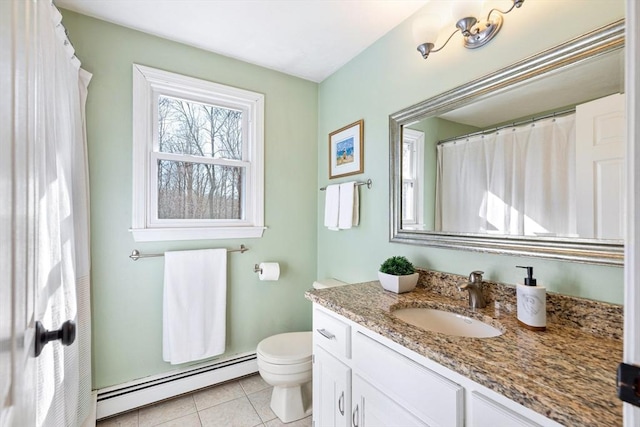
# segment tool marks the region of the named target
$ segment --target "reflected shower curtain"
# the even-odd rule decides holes
[[[545,119],[519,126],[505,128],[490,134],[471,136],[437,146],[436,230],[447,232],[474,233],[493,233],[503,235],[525,235],[570,236],[576,234],[575,189],[575,113],[565,116]]]
[[[91,381],[91,350],[89,299],[90,286],[89,279],[90,264],[89,241],[89,192],[84,110],[90,74],[82,69],[61,23],[61,15],[50,0],[32,1],[35,14],[35,21],[32,32],[35,53],[31,69],[34,82],[34,105],[32,129],[35,140],[36,151],[33,155],[34,202],[36,207],[36,235],[34,245],[36,293],[35,317],[49,330],[58,329],[63,322],[70,319],[76,323],[76,340],[72,345],[63,346],[58,342],[48,344],[37,359],[37,426],[78,426],[83,424],[92,410]]]

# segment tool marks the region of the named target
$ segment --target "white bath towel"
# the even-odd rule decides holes
[[[340,193],[339,212],[338,229],[349,229],[359,224],[359,193],[355,181],[345,183],[340,184]]]
[[[339,206],[340,200],[340,185],[329,185],[326,187],[325,204],[325,210],[324,225],[330,230],[337,231],[338,229]]]
[[[165,253],[163,312],[163,359],[173,365],[211,357],[225,352],[226,327],[227,249],[209,249]]]

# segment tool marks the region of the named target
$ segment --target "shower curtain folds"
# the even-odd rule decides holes
[[[553,117],[518,126],[502,129],[490,134],[478,134],[437,146],[436,211],[436,230],[446,232],[475,233],[493,233],[503,235],[576,235],[575,144],[575,114],[559,117]]]

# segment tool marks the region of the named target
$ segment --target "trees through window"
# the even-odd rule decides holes
[[[157,228],[224,228],[233,228],[232,233],[203,233],[207,236],[244,237],[251,228],[250,237],[256,237],[256,233],[262,234],[262,208],[263,99],[262,95],[135,65],[134,70],[134,136],[134,173],[139,179],[134,176],[134,235],[151,235],[135,231]],[[140,192],[144,193],[145,206],[138,200]]]
[[[157,161],[158,175],[158,219],[241,219],[243,215],[242,208],[243,179],[248,162],[243,162],[242,111],[192,102],[160,95],[158,103],[158,134],[159,152],[181,155],[191,160],[163,159],[161,153]]]

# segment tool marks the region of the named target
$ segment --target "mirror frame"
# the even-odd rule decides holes
[[[622,49],[624,45],[624,20],[622,19],[511,65],[397,112],[389,116],[390,150],[390,241],[394,242],[441,248],[542,258],[614,266],[622,266],[624,262],[624,245],[620,242],[591,239],[573,240],[569,238],[534,238],[527,236],[499,236],[464,233],[433,232],[417,230],[402,230],[401,225],[401,186],[402,127],[413,122],[438,115],[508,90],[531,79],[539,78],[546,74],[597,56]]]

